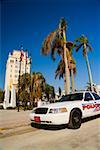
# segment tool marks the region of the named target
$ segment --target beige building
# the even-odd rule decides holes
[[[26,71],[26,73],[30,73],[30,63],[29,63],[30,61],[28,56],[25,55],[29,55],[27,53],[23,51],[14,50],[12,51],[14,52],[10,53],[9,54],[6,66],[6,70],[5,83],[5,89],[8,87],[11,91],[12,87],[12,84],[15,88],[16,89],[17,89],[19,74],[20,65],[20,61],[21,53],[23,53],[21,64],[21,70],[20,75],[24,74]],[[26,58],[27,60],[27,65],[26,62]]]
[[[20,75],[21,75],[25,73],[30,73],[30,58],[28,57],[28,53],[24,52],[23,50],[19,51],[18,50],[14,50],[12,51],[14,52],[10,53],[9,54],[6,66],[5,84],[5,93],[3,105],[4,109],[6,109],[8,107],[16,107],[16,92],[18,89],[18,85],[19,73],[19,69],[20,71]]]

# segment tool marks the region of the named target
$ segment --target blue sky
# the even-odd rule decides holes
[[[67,36],[67,40],[72,41],[81,36],[81,34],[85,34],[88,38],[93,48],[93,52],[88,53],[89,58],[92,72],[93,76],[93,80],[95,84],[100,84],[100,27],[100,1],[98,0],[42,0],[1,0],[0,9],[1,22],[0,29],[1,34],[0,41],[0,88],[4,89],[5,71],[7,58],[9,52],[13,51],[13,49],[19,49],[22,43],[24,49],[28,49],[29,53],[31,53],[32,57],[32,71],[38,71],[42,72],[46,79],[49,84],[53,85],[56,89],[60,86],[63,90],[63,80],[58,80],[60,79],[55,80],[54,77],[55,71],[59,60],[59,56],[56,57],[56,61],[54,63],[51,59],[51,56],[49,55],[46,57],[42,55],[40,51],[42,43],[44,39],[50,32],[55,30],[58,26],[59,21],[61,17],[65,18],[68,24]],[[77,73],[75,79],[75,85],[77,89],[83,89],[88,81],[88,77],[87,70],[84,58],[82,54],[82,50],[78,53],[73,53],[74,57],[76,61]]]

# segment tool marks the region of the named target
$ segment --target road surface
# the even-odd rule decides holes
[[[30,126],[29,125],[29,130],[30,128],[31,132],[27,132],[20,134],[18,134],[2,138],[1,137],[0,150],[100,150],[100,118],[96,118],[96,119],[85,122],[82,124],[81,128],[80,128],[76,130],[68,129],[68,128],[57,130],[52,130],[48,128],[46,130],[44,129],[36,129]]]
[[[20,112],[17,112],[17,110],[0,110],[0,129],[5,129],[10,128],[8,129],[15,127],[17,127],[29,124],[30,122],[29,115],[31,111],[32,110],[28,111],[30,110],[26,111],[20,110]]]

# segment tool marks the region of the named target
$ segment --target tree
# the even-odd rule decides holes
[[[81,37],[76,39],[76,43],[78,43],[76,50],[77,53],[78,51],[82,46],[83,50],[83,55],[85,58],[88,71],[89,81],[91,88],[92,92],[93,90],[93,82],[92,75],[89,62],[87,52],[88,54],[88,50],[90,50],[91,52],[92,48],[91,45],[90,45],[88,40],[87,37],[86,37],[83,35],[81,35]]]
[[[31,78],[30,74],[26,73],[20,76],[20,88],[19,97],[18,97],[21,102],[22,102],[24,106],[24,110],[25,110],[27,103],[30,99],[30,90]]]
[[[54,99],[55,99],[55,89],[52,85],[51,87],[51,98]]]
[[[3,102],[4,96],[4,92],[0,87],[0,102]]]
[[[73,91],[74,93],[74,76],[76,73],[76,64],[74,59],[72,55],[73,48],[76,46],[75,44],[71,42],[67,42],[66,47],[67,47],[69,52],[66,54],[67,60],[68,58],[68,68],[70,72],[71,82],[72,93]],[[55,74],[55,78],[57,78],[58,75],[60,80],[60,78],[64,78],[65,70],[65,64],[63,59],[61,59],[56,70]]]
[[[34,72],[32,73],[32,77],[31,81],[32,79],[31,87],[32,97],[36,104],[41,98],[42,100],[42,95],[44,91],[45,87],[45,83],[46,83],[44,76],[43,77],[42,73],[38,72]]]
[[[72,94],[75,90],[75,88],[74,77],[76,73],[76,65],[74,61],[72,60],[70,63],[69,69],[70,71],[71,83],[71,88]]]
[[[21,91],[26,90],[29,92],[29,88],[31,83],[30,84],[31,76],[31,75],[27,73],[26,73],[21,76],[20,77],[20,87]]]
[[[90,83],[87,83],[86,90],[91,91],[91,87]],[[93,88],[94,92],[98,93],[97,92],[96,85],[94,84],[93,83]]]
[[[76,63],[72,55],[73,55],[73,48],[77,47],[76,46],[74,43],[73,44],[69,49],[70,54],[69,67],[70,74],[71,80],[71,88],[72,94],[75,90],[75,88],[74,77],[76,73]]]
[[[69,42],[66,42],[66,36],[65,34],[67,26],[66,22],[63,17],[60,21],[58,29],[53,32],[52,32],[48,35],[43,43],[42,48],[42,54],[47,55],[50,51],[51,53],[52,59],[55,60],[55,52],[57,52],[61,57],[61,61],[65,64],[64,66],[65,70],[64,77],[65,88],[65,92],[67,95],[70,91],[70,79],[69,75],[68,62],[69,52],[67,46],[66,48],[66,44]],[[67,58],[66,56],[67,54]]]
[[[42,73],[40,72],[33,72],[32,75],[31,75],[27,73],[26,72],[26,76],[24,73],[21,77],[20,75],[20,92],[19,97],[20,101],[21,101],[24,103],[24,107],[26,107],[25,105],[30,99],[30,101],[32,106],[34,106],[32,105],[37,106],[37,102],[41,100],[42,100],[43,95],[46,94],[46,96],[49,102],[50,97],[51,98],[55,98],[55,92],[54,87],[49,85],[50,84],[47,84],[45,79]],[[30,98],[30,94],[31,96],[31,100]]]
[[[47,100],[50,101],[52,100],[50,99],[55,99],[55,91],[54,87],[48,84],[46,84],[45,88],[45,92]]]
[[[59,97],[60,97],[62,92],[60,86],[58,89],[59,93]]]

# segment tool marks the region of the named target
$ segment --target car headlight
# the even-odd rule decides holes
[[[36,108],[34,108],[31,113],[35,113]]]
[[[49,110],[49,113],[60,113],[67,112],[67,110],[64,106],[64,108],[54,108]]]

